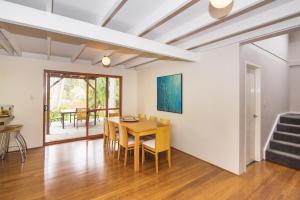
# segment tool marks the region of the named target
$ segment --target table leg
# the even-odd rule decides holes
[[[137,173],[139,170],[139,150],[140,138],[138,134],[135,134],[135,139],[134,154],[134,169]]]
[[[94,113],[94,125],[96,125],[96,110]]]
[[[70,117],[69,120],[71,124],[72,119],[71,121],[71,117],[72,113],[70,113]]]
[[[62,127],[64,130],[64,114],[62,114]]]

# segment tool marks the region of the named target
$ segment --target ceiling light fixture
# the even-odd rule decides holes
[[[216,8],[224,8],[231,4],[233,0],[210,0],[211,5]]]
[[[108,56],[104,56],[101,61],[104,67],[109,67],[110,63],[111,65],[111,60]]]

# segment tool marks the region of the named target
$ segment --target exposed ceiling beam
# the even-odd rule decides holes
[[[49,36],[47,36],[47,59],[50,60],[51,54],[51,37]]]
[[[0,30],[3,35],[7,40],[9,45],[13,48],[14,51],[18,56],[22,56],[22,51],[20,47],[16,41],[13,35],[5,29],[1,28],[0,29]]]
[[[0,1],[0,21],[15,24],[47,31],[71,36],[89,40],[112,45],[119,46],[144,52],[154,54],[158,56],[163,56],[188,61],[197,61],[199,58],[197,54],[186,50],[154,41],[109,29],[81,21],[58,15],[52,14],[50,15],[46,12],[12,3],[5,1]],[[14,13],[22,13],[22,15],[17,15]]]
[[[11,47],[9,43],[5,37],[2,33],[1,31],[0,34],[0,44],[9,55],[14,55],[14,51],[12,47]]]
[[[135,55],[130,55],[117,59],[113,60],[113,63],[110,65],[113,67],[124,64],[125,63],[135,59],[139,57],[139,55],[133,54]]]
[[[201,47],[197,49],[196,50],[200,52],[207,51],[212,49],[219,48],[225,46],[239,43],[242,45],[258,41],[262,39],[273,37],[280,35],[289,33],[290,31],[299,30],[300,26],[300,16],[295,18],[294,18],[264,27],[253,30],[249,32],[238,35],[228,38],[216,43],[214,43]]]
[[[101,25],[99,26],[104,26],[108,24],[109,22],[117,13],[123,6],[127,1],[128,0],[116,0],[112,7],[111,7],[105,15],[101,20],[99,24]]]
[[[86,47],[86,44],[83,44],[79,45],[79,46],[77,50],[71,58],[71,62],[75,62],[79,57]]]
[[[134,65],[129,66],[131,67],[126,67],[126,69],[130,69],[139,67],[140,66],[148,64],[159,60],[159,58],[154,58],[150,59],[146,61],[141,61],[141,62]]]
[[[174,0],[167,0],[164,4],[160,6],[160,8],[154,11],[152,15],[148,16],[144,21],[136,26],[131,30],[128,32],[134,35],[141,36],[142,36],[164,23],[181,12],[198,2],[200,1],[198,0],[179,0],[174,2]],[[132,60],[138,58],[138,56],[131,59],[129,60]]]
[[[179,44],[180,47],[186,49],[190,50],[198,48],[205,45],[219,41],[225,38],[231,37],[260,28],[294,17],[300,13],[300,1],[294,0],[290,1],[275,1],[274,3],[263,6],[251,12],[245,14],[236,19],[223,23],[220,27],[216,26],[212,31],[208,30],[199,36],[194,39],[189,40]]]
[[[52,13],[53,13],[53,0],[46,0],[45,4],[46,2],[46,11]]]
[[[155,38],[155,40],[169,44],[183,39],[204,30],[218,24],[231,19],[240,15],[246,12],[248,12],[252,10],[268,3],[272,2],[272,0],[249,0],[245,1],[235,1],[232,10],[231,10],[229,15],[221,19],[217,19],[212,17],[208,11],[204,13],[184,24],[179,26],[173,30],[170,31]]]
[[[142,36],[149,32],[160,25],[164,23],[184,10],[188,8],[198,2],[200,0],[175,0],[177,1],[171,0],[167,0],[149,16],[139,24],[132,29],[132,30],[128,32],[134,35]]]
[[[104,56],[108,56],[109,57],[110,55],[111,57],[114,52],[113,50],[106,50],[99,55],[93,59],[91,63],[93,64],[91,65],[95,65],[101,62],[101,61]]]

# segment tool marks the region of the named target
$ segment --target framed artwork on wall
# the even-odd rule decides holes
[[[182,74],[176,74],[172,75],[165,76],[159,77],[157,77],[157,110],[162,111],[169,112],[178,113],[182,114]]]

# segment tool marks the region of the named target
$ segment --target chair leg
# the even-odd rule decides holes
[[[144,164],[145,159],[145,155],[144,146],[142,144],[142,164]]]
[[[127,164],[127,160],[128,148],[125,148],[125,153],[124,166],[128,165]]]
[[[115,149],[116,143],[117,142],[113,141],[113,159],[115,156]]]
[[[103,135],[103,146],[105,149],[106,145],[106,137],[107,136]]]
[[[118,144],[118,160],[120,160],[120,152],[121,146],[122,145]]]
[[[168,152],[168,157],[167,155],[168,159],[169,169],[171,166],[171,149],[169,149]]]
[[[107,138],[107,145],[106,143],[107,147],[107,152],[109,156],[110,153],[110,140],[111,139]]]
[[[158,153],[155,153],[155,157],[156,169],[156,173],[158,173]]]

